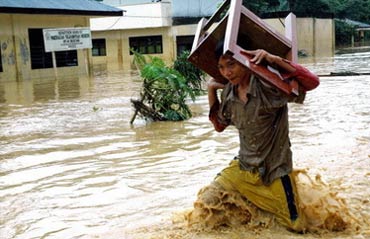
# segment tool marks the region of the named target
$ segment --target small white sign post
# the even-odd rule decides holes
[[[46,52],[52,52],[52,58],[55,75],[57,78],[57,70],[55,52],[58,51],[74,50],[81,49],[92,48],[91,32],[89,28],[58,28],[56,29],[43,29],[43,34],[45,49]]]

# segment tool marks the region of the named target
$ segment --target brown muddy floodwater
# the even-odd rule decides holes
[[[370,238],[370,75],[321,77],[321,86],[308,94],[304,105],[290,104],[290,131],[295,167],[306,169],[312,177],[319,175],[346,200],[348,207],[357,225],[343,232],[324,232],[301,235],[290,232],[274,224],[248,231],[242,228],[223,228],[216,230],[196,231],[188,229],[183,222],[183,213],[192,208],[199,189],[208,184],[220,170],[224,168],[238,151],[238,133],[231,128],[220,134],[215,132],[208,120],[208,108],[206,96],[199,97],[195,102],[190,102],[194,117],[184,122],[159,122],[146,124],[143,120],[138,120],[131,126],[129,122],[133,113],[129,99],[137,97],[141,84],[140,78],[136,72],[98,70],[91,78],[46,79],[20,82],[0,82],[0,239],[67,238],[200,238]],[[332,71],[370,72],[370,52],[340,55],[330,58],[304,61],[306,67],[319,74],[326,74]]]

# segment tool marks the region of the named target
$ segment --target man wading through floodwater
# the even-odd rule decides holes
[[[298,205],[296,184],[292,175],[292,154],[290,146],[288,119],[288,101],[297,100],[288,96],[275,87],[261,80],[246,67],[229,55],[223,53],[223,40],[217,44],[215,52],[218,62],[218,69],[222,76],[229,81],[225,84],[221,83],[216,79],[211,79],[208,83],[208,97],[210,108],[209,119],[213,124],[216,131],[221,132],[228,126],[233,125],[238,129],[240,145],[239,155],[232,160],[229,165],[218,174],[213,183],[224,190],[238,192],[251,203],[259,208],[274,214],[278,222],[288,228],[295,231],[306,231],[305,217]],[[264,50],[259,49],[250,51],[242,51],[241,54],[251,56],[251,63],[258,64],[266,64],[277,70],[285,80],[295,79],[299,82],[299,86],[302,93],[315,88],[319,85],[319,78],[302,66],[283,59]],[[221,103],[216,92],[222,88]]]

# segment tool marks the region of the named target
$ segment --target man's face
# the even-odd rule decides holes
[[[219,59],[218,64],[218,68],[222,76],[224,77],[230,82],[234,85],[236,85],[240,83],[245,76],[247,72],[247,68],[243,66],[237,61],[230,56],[228,55],[222,55]]]

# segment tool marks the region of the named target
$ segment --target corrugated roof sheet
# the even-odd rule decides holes
[[[348,24],[349,24],[357,28],[370,28],[370,24],[365,23],[353,20],[347,19],[347,18],[343,21],[346,22]]]
[[[123,16],[123,10],[110,6],[103,4],[93,0],[0,0],[0,13],[13,13],[36,14],[51,14],[82,15],[105,16]]]

